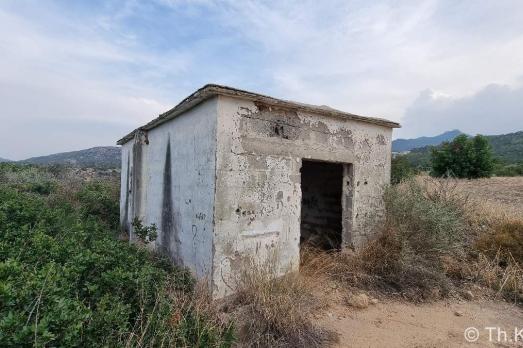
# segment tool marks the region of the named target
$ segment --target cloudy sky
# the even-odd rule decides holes
[[[523,130],[523,1],[519,0],[335,1],[302,1],[118,0],[55,1],[51,0],[1,0],[0,5],[0,157],[15,159],[101,145],[113,145],[119,137],[173,106],[181,99],[206,83],[219,83],[293,100],[326,105],[350,112],[400,121],[404,128],[396,133],[396,138],[432,135],[456,128],[469,133],[497,134]]]

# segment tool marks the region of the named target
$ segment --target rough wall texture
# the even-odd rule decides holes
[[[148,132],[136,132],[132,140],[125,143],[122,148],[121,215],[122,227],[132,235],[130,223],[135,215],[148,225],[154,223],[159,227],[159,235],[154,247],[167,253],[174,262],[187,266],[200,278],[207,277],[211,284],[214,296],[220,297],[233,292],[240,271],[251,260],[261,263],[271,259],[279,274],[298,268],[302,195],[300,168],[304,159],[341,163],[343,173],[341,186],[342,247],[357,248],[371,238],[383,215],[382,192],[390,177],[391,129],[385,126],[289,109],[279,109],[244,99],[222,96],[207,100]]]
[[[133,217],[138,217],[147,225],[155,223],[159,230],[159,235],[153,247],[168,254],[174,262],[189,267],[199,278],[211,275],[213,247],[213,216],[215,181],[216,130],[217,97],[202,103],[180,116],[161,126],[144,133],[135,134],[135,138],[122,146],[121,212],[122,228],[129,231]]]
[[[269,259],[275,259],[278,273],[299,268],[299,256],[301,200],[300,171],[302,158],[344,163],[344,172],[342,193],[343,243],[344,247],[357,247],[372,237],[375,225],[381,221],[383,212],[382,194],[384,185],[389,182],[390,170],[391,128],[359,122],[321,116],[309,113],[275,109],[268,106],[241,99],[220,96],[218,106],[217,144],[214,245],[213,266],[213,291],[215,296],[223,296],[233,291],[238,273],[251,257],[259,262]]]

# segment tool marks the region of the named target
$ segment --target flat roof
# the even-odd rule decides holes
[[[399,123],[380,118],[361,116],[341,111],[325,106],[320,106],[301,103],[279,99],[268,96],[239,89],[215,84],[207,84],[184,99],[178,104],[167,112],[163,113],[148,123],[136,129],[116,142],[119,146],[126,143],[134,137],[135,132],[142,130],[150,130],[174,118],[206,100],[219,95],[249,100],[280,108],[291,109],[319,114],[327,116],[338,117],[382,126],[392,128],[401,128]]]

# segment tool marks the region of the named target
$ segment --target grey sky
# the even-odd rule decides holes
[[[112,145],[120,136],[168,109],[189,93],[206,83],[221,83],[293,100],[327,105],[350,112],[400,121],[404,127],[395,136],[408,137],[436,134],[454,128],[470,133],[499,134],[523,129],[523,1],[517,0],[327,1],[261,1],[159,0],[65,1],[7,0],[0,3],[0,123],[0,156],[13,159],[102,145]]]

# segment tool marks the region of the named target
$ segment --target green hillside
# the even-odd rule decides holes
[[[488,136],[489,140],[494,152],[499,159],[506,163],[514,163],[523,162],[523,131],[519,131],[519,132],[502,135],[492,136]]]
[[[501,135],[493,135],[487,136],[492,147],[496,159],[498,163],[498,168],[497,172],[501,174],[505,174],[505,169],[518,168],[523,166],[523,131]],[[409,153],[404,155],[411,164],[412,165],[417,168],[426,169],[430,167],[431,150],[434,146],[427,146],[414,149]]]

